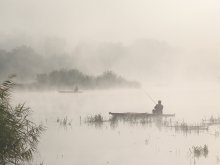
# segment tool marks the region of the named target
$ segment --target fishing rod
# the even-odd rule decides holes
[[[156,102],[146,90],[142,88],[143,91],[154,104],[158,104]]]

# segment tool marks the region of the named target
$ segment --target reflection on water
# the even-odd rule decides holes
[[[113,115],[110,113],[112,115],[108,120],[104,120],[102,115],[100,114],[91,115],[86,117],[85,122],[87,125],[92,126],[99,127],[103,126],[104,123],[109,123],[110,127],[114,129],[115,128],[120,124],[129,124],[129,126],[136,126],[140,125],[145,126],[151,126],[153,125],[160,130],[163,128],[166,128],[173,129],[177,132],[181,132],[187,134],[192,133],[190,132],[203,133],[204,131],[208,131],[209,126],[219,124],[219,118],[214,120],[213,116],[208,123],[203,121],[205,120],[202,120],[200,124],[187,124],[187,123],[183,121],[181,122],[177,121],[173,121],[172,118],[176,116],[167,117],[165,116],[147,116],[144,114],[137,113],[137,114],[131,113],[133,114],[127,113],[117,114]]]
[[[42,137],[38,148],[39,152],[35,156],[32,164],[38,164],[42,161],[44,165],[58,165],[62,164],[67,165],[71,164],[90,165],[92,164],[97,165],[110,164],[119,165],[123,164],[130,165],[137,164],[141,165],[152,164],[163,164],[176,165],[197,164],[201,165],[218,163],[220,154],[220,141],[218,135],[220,131],[218,116],[220,107],[220,102],[217,103],[219,90],[212,91],[206,95],[212,96],[212,101],[200,102],[208,98],[201,98],[204,91],[191,91],[190,96],[197,99],[192,102],[183,92],[179,97],[179,92],[169,91],[165,89],[160,91],[154,90],[150,91],[153,96],[163,99],[165,113],[175,113],[177,117],[171,118],[145,118],[127,119],[111,118],[108,112],[151,112],[153,105],[150,101],[148,101],[143,93],[137,90],[105,91],[90,91],[79,94],[61,94],[57,92],[14,92],[14,102],[26,102],[33,110],[33,119],[37,122],[42,123],[48,128]],[[204,145],[207,145],[207,154],[205,155]],[[180,100],[189,103],[183,105]],[[199,99],[199,105],[195,104]],[[161,97],[166,95],[166,99]],[[200,156],[195,155],[200,152]],[[213,114],[213,118],[209,117]]]

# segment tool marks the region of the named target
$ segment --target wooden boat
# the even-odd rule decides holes
[[[160,114],[144,113],[137,113],[133,112],[119,113],[115,113],[109,112],[110,115],[112,115],[112,117],[126,117],[130,118],[128,117],[135,118],[139,118],[154,117],[175,117],[175,114]]]
[[[61,90],[57,92],[62,93],[82,93],[82,91],[77,91],[77,92],[73,90]]]
[[[81,93],[83,92],[79,90],[78,86],[77,86],[73,89],[75,90],[63,90],[57,91],[60,93]]]

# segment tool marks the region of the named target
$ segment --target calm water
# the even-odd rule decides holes
[[[88,115],[100,113],[107,119],[109,118],[108,112],[151,112],[154,105],[142,90],[111,90],[107,91],[86,91],[77,94],[65,93],[59,93],[55,91],[47,92],[14,92],[13,102],[24,102],[33,109],[32,117],[35,121],[43,124],[47,127],[47,131],[42,135],[34,161],[30,164],[34,164],[42,162],[46,165],[71,165],[75,164],[86,165],[99,165],[108,164],[119,165],[123,164],[130,165],[136,164],[140,165],[144,165],[148,164],[153,165],[167,164],[171,165],[178,164],[182,165],[191,164],[218,164],[220,156],[220,137],[213,135],[220,130],[220,126],[212,126],[209,130],[198,134],[194,132],[187,134],[166,128],[160,127],[154,125],[131,125],[127,123],[119,123],[117,127],[112,128],[108,122],[99,127],[92,125],[84,124],[83,119]],[[167,88],[161,87],[146,89],[155,99],[161,99],[164,106],[164,113],[175,113],[176,117],[172,120],[185,121],[191,123],[199,123],[202,118],[213,116],[218,117],[220,114],[220,87],[209,86],[207,87],[195,87]],[[207,157],[194,158],[189,149],[193,146],[208,144],[209,153]],[[66,115],[72,126],[62,127],[57,121],[57,119],[63,119]]]

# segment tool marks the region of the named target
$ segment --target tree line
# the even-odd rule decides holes
[[[122,77],[111,71],[106,71],[101,74],[102,75],[96,76],[88,75],[83,73],[77,69],[71,69],[69,70],[65,69],[61,69],[59,70],[54,70],[47,74],[46,73],[42,74],[38,74],[36,78],[36,81],[30,85],[30,86],[38,88],[59,88],[57,89],[64,88],[73,88],[77,86],[77,87],[85,89],[93,89],[104,88],[125,87],[131,87],[135,88],[140,86],[140,84],[139,83],[135,81],[131,81],[127,80]]]

